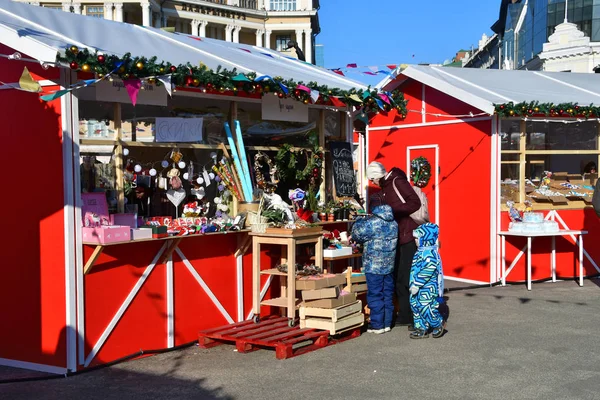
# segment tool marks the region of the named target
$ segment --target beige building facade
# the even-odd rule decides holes
[[[318,13],[320,5],[318,0],[189,0],[173,1],[147,0],[110,2],[89,0],[49,0],[40,2],[25,1],[30,4],[111,20],[159,28],[169,27],[178,32],[274,49],[296,57],[296,51],[286,49],[288,41],[295,40],[304,53],[307,62],[314,63],[314,48],[315,36],[320,33]]]

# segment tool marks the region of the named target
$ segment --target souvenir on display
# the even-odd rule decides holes
[[[529,200],[525,200],[524,202],[525,208],[525,213],[529,213],[533,211],[532,204],[533,203]]]
[[[289,199],[291,200],[297,215],[301,219],[307,222],[311,222],[313,213],[311,210],[306,208],[306,201],[305,203],[306,192],[301,189],[297,188],[289,191]]]
[[[512,222],[521,222],[522,218],[520,212],[516,209],[514,205],[515,205],[514,201],[507,201],[507,205],[509,208],[509,216]]]
[[[541,181],[540,184],[540,188],[547,188],[550,186],[551,182],[552,172],[548,171],[544,171],[544,176]]]

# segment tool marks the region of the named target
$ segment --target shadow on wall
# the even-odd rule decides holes
[[[14,90],[0,90],[0,108],[2,112],[2,126],[0,138],[4,148],[2,162],[6,176],[12,176],[6,183],[0,201],[5,229],[0,229],[0,240],[3,246],[3,271],[0,283],[0,304],[4,305],[2,312],[2,325],[10,329],[0,329],[0,358],[12,359],[52,365],[63,365],[66,352],[65,342],[61,342],[56,346],[60,330],[65,325],[64,219],[62,211],[64,206],[60,106],[60,99],[51,104],[41,101],[37,93]],[[4,82],[18,82],[24,64],[4,59],[0,63],[0,79]],[[38,69],[35,64],[26,66],[32,71]]]

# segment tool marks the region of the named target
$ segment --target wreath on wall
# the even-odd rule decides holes
[[[419,157],[411,160],[411,169],[410,173],[411,179],[414,185],[420,188],[423,188],[427,186],[431,177],[431,166],[428,160],[424,157]]]
[[[323,163],[323,149],[319,146],[318,137],[314,132],[308,135],[308,141],[310,145],[310,149],[298,149],[289,144],[283,144],[275,157],[275,161],[279,176],[282,181],[293,182],[298,185],[303,183],[307,185],[307,199],[309,206],[312,211],[316,211],[317,205],[316,195],[319,189],[321,182]],[[306,162],[304,168],[300,168],[298,164],[302,159]]]

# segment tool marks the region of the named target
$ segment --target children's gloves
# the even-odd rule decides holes
[[[413,285],[414,286],[411,286],[409,290],[412,296],[416,295],[418,293],[419,289],[418,287]]]

